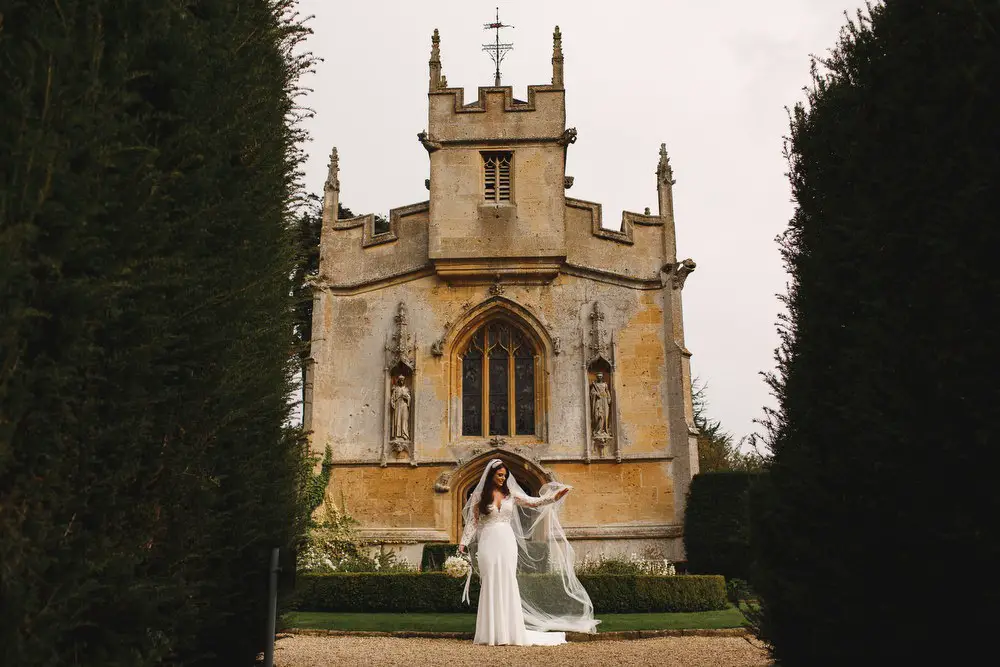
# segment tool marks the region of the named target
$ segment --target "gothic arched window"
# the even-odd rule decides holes
[[[535,397],[535,374],[536,352],[528,337],[517,328],[503,321],[487,323],[472,335],[462,356],[462,436],[491,436],[536,435]]]

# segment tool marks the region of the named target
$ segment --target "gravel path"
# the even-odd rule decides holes
[[[765,653],[742,637],[669,637],[640,640],[573,642],[557,647],[499,647],[477,646],[466,640],[375,637],[330,637],[292,636],[278,640],[275,656],[275,667],[300,667],[377,666],[422,667],[467,665],[503,665],[511,667],[546,665],[547,667],[624,666],[692,667],[766,667],[771,665]]]

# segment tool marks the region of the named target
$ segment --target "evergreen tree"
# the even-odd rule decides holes
[[[248,665],[263,646],[268,549],[288,544],[302,532],[296,521],[301,479],[301,438],[287,427],[293,362],[291,278],[296,260],[288,212],[297,195],[300,132],[293,122],[296,77],[310,63],[293,52],[305,31],[290,18],[291,0],[228,0],[116,2],[111,0],[9,0],[0,7],[0,482],[0,663],[7,665]]]
[[[696,378],[692,382],[692,398],[694,423],[699,432],[697,438],[700,473],[731,470],[750,471],[760,471],[766,463],[766,457],[758,451],[743,451],[740,446],[749,439],[745,438],[735,442],[732,434],[724,430],[720,421],[712,419],[708,413],[707,387]],[[755,447],[758,443],[752,442]]]
[[[992,537],[999,510],[992,453],[997,443],[996,333],[983,316],[996,306],[1000,283],[993,255],[1000,242],[997,212],[1000,208],[1000,86],[996,85],[1000,59],[1000,1],[892,0],[871,7],[845,28],[839,44],[815,75],[805,103],[794,108],[787,150],[796,211],[782,240],[784,258],[793,277],[787,300],[789,314],[772,384],[780,405],[769,421],[773,461],[755,496],[752,535],[759,561],[753,584],[764,600],[763,635],[772,644],[775,658],[782,665],[923,664],[947,654],[954,665],[955,636],[941,629],[946,619],[962,616],[962,632],[977,636],[998,596],[988,574],[1000,554]]]
[[[692,398],[694,423],[699,433],[697,437],[699,464],[699,472],[712,472],[731,469],[731,459],[733,452],[733,437],[731,433],[724,431],[719,420],[712,420],[707,413],[708,404],[706,394],[706,386],[696,378],[692,383]]]

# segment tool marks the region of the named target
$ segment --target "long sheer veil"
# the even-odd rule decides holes
[[[512,526],[518,545],[517,578],[526,627],[531,630],[544,631],[569,631],[595,633],[599,621],[594,619],[592,602],[588,594],[576,576],[574,552],[566,537],[558,516],[563,499],[557,501],[553,498],[559,490],[571,487],[552,481],[541,487],[538,497],[528,496],[519,485],[510,467],[496,457],[487,463],[478,484],[463,508],[466,530],[475,523],[475,508],[481,497],[489,474],[502,465],[508,469],[507,485],[515,504],[515,514]],[[467,603],[472,571],[477,569],[478,529],[467,544],[472,566],[467,578],[463,598]]]

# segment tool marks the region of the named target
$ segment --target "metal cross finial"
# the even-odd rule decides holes
[[[495,42],[492,44],[484,44],[482,50],[489,52],[495,64],[495,86],[499,87],[501,84],[501,77],[500,66],[503,59],[507,53],[513,49],[512,43],[503,43],[499,42],[499,30],[502,28],[512,28],[515,26],[503,24],[499,18],[499,11],[497,6],[497,10],[495,22],[484,25],[484,30],[495,30]]]

